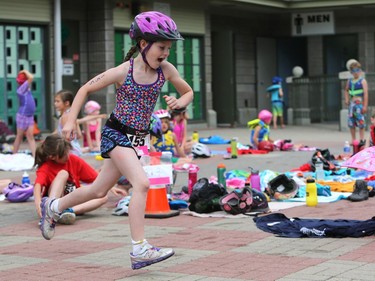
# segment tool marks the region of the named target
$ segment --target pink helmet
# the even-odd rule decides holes
[[[92,100],[88,101],[85,105],[84,110],[85,114],[92,114],[94,111],[102,109],[101,108],[101,106],[95,101]]]
[[[180,34],[174,21],[168,16],[156,11],[151,11],[138,14],[131,25],[130,29],[129,34],[131,38],[136,40],[139,38],[154,42],[154,41],[173,40],[183,40],[183,38]]]
[[[154,112],[154,114],[160,119],[165,118],[169,118],[171,117],[169,112],[168,111],[164,109],[161,109]]]
[[[258,118],[263,121],[266,122],[270,121],[272,117],[272,113],[269,111],[264,109],[260,111],[258,115]]]
[[[24,184],[20,185],[16,183],[12,182],[8,184],[8,185],[4,190],[3,192],[6,198],[11,202],[23,202],[25,201],[33,195],[33,192],[34,186],[29,184]]]

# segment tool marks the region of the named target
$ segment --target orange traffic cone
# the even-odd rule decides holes
[[[164,186],[150,186],[147,196],[145,215],[146,218],[166,218],[179,215],[179,211],[177,210],[172,210],[170,209],[167,197],[166,187]]]

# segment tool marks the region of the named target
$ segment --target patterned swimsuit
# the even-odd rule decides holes
[[[103,127],[101,145],[101,153],[103,158],[110,158],[108,153],[117,146],[134,148],[131,141],[128,137],[128,134],[143,136],[149,134],[149,127],[151,116],[162,88],[165,82],[166,81],[161,68],[156,69],[158,75],[157,79],[154,83],[145,85],[138,84],[134,81],[133,74],[133,68],[134,60],[131,59],[128,73],[122,86],[117,89],[116,94],[116,105],[111,115],[111,116]]]

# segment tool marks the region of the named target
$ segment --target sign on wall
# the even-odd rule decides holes
[[[291,24],[292,28],[292,36],[320,35],[325,34],[334,34],[335,30],[334,29],[334,16],[333,12],[317,12],[313,13],[300,13],[292,14],[292,20]]]

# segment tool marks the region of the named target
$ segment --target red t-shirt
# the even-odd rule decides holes
[[[80,182],[92,183],[96,178],[98,173],[87,163],[81,158],[73,154],[69,154],[68,161],[64,164],[59,164],[54,161],[48,160],[39,167],[36,172],[36,177],[35,184],[39,183],[42,187],[45,186],[47,191],[55,178],[58,172],[62,170],[66,170],[69,174],[68,181],[74,183],[77,188],[80,187]]]

